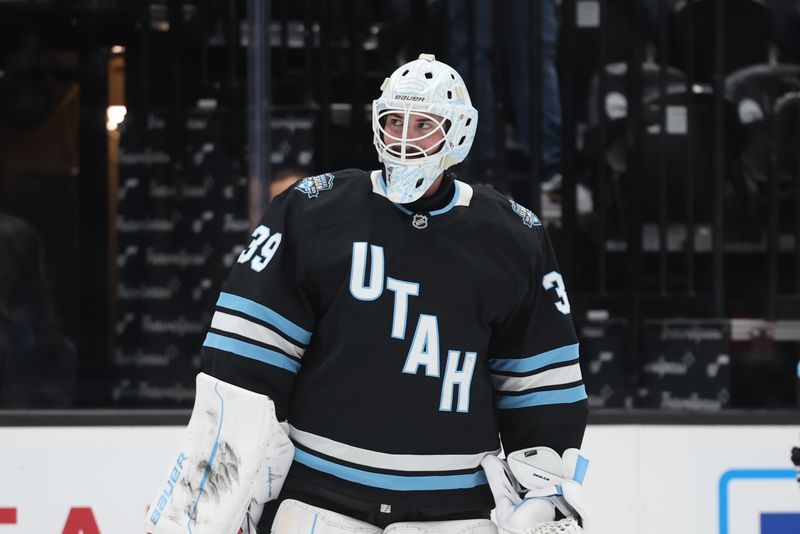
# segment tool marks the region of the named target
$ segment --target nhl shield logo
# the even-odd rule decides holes
[[[530,210],[524,207],[509,199],[509,201],[514,212],[521,217],[523,223],[530,228],[535,225],[540,227],[541,222],[537,216]]]
[[[412,220],[412,226],[417,229],[425,229],[428,225],[428,216],[421,214],[414,214]]]
[[[318,197],[320,192],[332,189],[334,180],[334,176],[331,172],[326,174],[304,178],[293,188],[307,194],[308,198]]]

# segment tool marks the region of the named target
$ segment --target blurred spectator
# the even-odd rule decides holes
[[[274,199],[278,195],[292,186],[301,179],[307,176],[306,172],[304,170],[297,168],[286,168],[277,172],[271,181],[270,186],[270,200]]]
[[[772,18],[775,35],[775,39],[779,45],[780,53],[778,59],[782,62],[800,62],[800,0],[766,0],[766,4],[772,13]]]
[[[75,398],[77,358],[74,346],[64,335],[55,314],[48,292],[43,247],[39,235],[32,226],[18,218],[0,212],[0,408],[57,408],[71,406]]]
[[[494,136],[495,127],[492,46],[492,3],[487,0],[455,0],[450,3],[450,64],[458,71],[466,74],[465,79],[475,93],[473,101],[479,112],[479,125],[476,144],[479,173],[479,181],[498,182],[500,178],[490,176],[495,155]],[[521,150],[530,157],[530,32],[529,0],[513,0],[503,4],[505,34],[503,44],[508,57],[507,65],[518,140]],[[555,0],[541,0],[541,33],[542,59],[541,156],[545,173],[543,181],[547,182],[560,174],[561,154],[561,110],[556,62],[556,43],[558,24]],[[468,22],[470,18],[467,12],[470,3],[473,7],[472,19],[474,23],[473,42],[475,72],[470,72]]]
[[[268,196],[270,201],[278,195],[290,187],[296,182],[307,175],[305,170],[293,167],[288,167],[279,170],[273,175],[270,181]],[[263,215],[262,207],[263,205],[263,198],[261,182],[258,180],[251,180],[250,185],[250,227],[255,228],[259,223]]]

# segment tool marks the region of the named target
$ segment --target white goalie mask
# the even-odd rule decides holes
[[[387,198],[396,203],[405,204],[419,199],[443,171],[465,159],[473,143],[477,126],[478,112],[472,105],[467,89],[460,75],[451,67],[438,61],[431,54],[421,54],[418,59],[403,65],[384,81],[380,98],[373,101],[372,127],[374,144],[386,171]],[[412,134],[408,128],[420,118],[425,118],[429,130],[422,134]],[[390,119],[403,126],[389,130],[386,123]],[[442,138],[430,146],[429,140]]]

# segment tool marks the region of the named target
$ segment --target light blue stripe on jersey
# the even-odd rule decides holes
[[[339,478],[360,484],[378,488],[401,491],[442,490],[471,488],[487,483],[485,472],[481,470],[471,474],[424,476],[406,476],[375,473],[337,464],[313,455],[296,448],[294,460],[313,469],[333,475]]]
[[[217,302],[217,306],[241,312],[263,321],[277,328],[282,332],[297,341],[303,344],[308,344],[311,337],[311,332],[305,330],[266,306],[260,304],[248,299],[228,293],[222,292]]]
[[[559,404],[565,404],[577,402],[587,398],[584,384],[566,389],[542,391],[516,396],[498,396],[497,407],[501,409],[517,408]]]
[[[448,205],[441,209],[429,212],[432,217],[433,216],[443,214],[451,210],[456,204],[460,197],[461,193],[461,189],[459,184],[456,180],[455,185],[455,190],[454,195],[452,199]]]
[[[579,357],[579,344],[568,345],[529,357],[517,359],[494,359],[490,360],[490,369],[494,371],[505,371],[523,373],[537,370],[552,364],[565,362],[573,360]]]
[[[409,215],[413,215],[413,212],[409,210],[401,205],[396,203],[393,203],[396,207],[406,214]]]
[[[292,372],[297,373],[301,367],[300,363],[282,354],[259,346],[235,339],[213,333],[208,333],[204,342],[204,346],[221,350],[245,357],[260,361]]]

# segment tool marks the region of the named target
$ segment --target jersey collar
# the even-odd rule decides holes
[[[429,216],[434,216],[441,215],[448,212],[457,206],[469,206],[473,195],[473,190],[470,185],[458,180],[454,180],[454,190],[452,198],[445,206],[439,209],[429,212]],[[386,192],[386,184],[381,170],[375,170],[370,173],[373,193],[377,194],[388,199]],[[402,204],[392,202],[393,205],[406,214],[411,215],[414,213]]]

